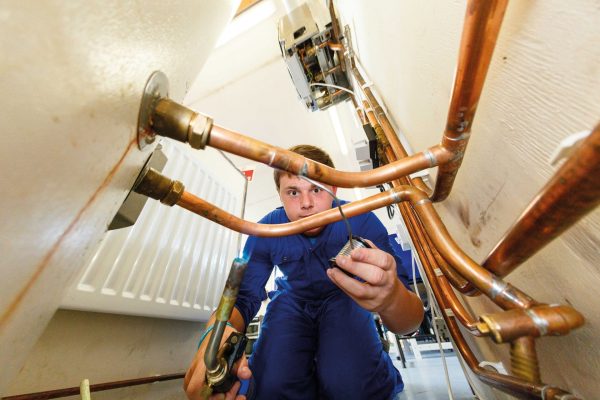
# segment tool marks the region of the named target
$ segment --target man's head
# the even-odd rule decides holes
[[[295,221],[320,212],[325,211],[331,208],[333,199],[327,192],[307,181],[284,171],[275,170],[274,177],[280,198],[287,216],[290,221]],[[328,154],[320,148],[310,145],[298,145],[288,149],[312,160],[319,162],[328,166],[334,168],[334,164]],[[324,227],[321,227],[305,232],[306,235],[313,236],[321,232]],[[323,185],[335,193],[338,188],[327,185]]]

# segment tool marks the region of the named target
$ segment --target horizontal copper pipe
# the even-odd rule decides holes
[[[177,373],[173,374],[160,375],[133,379],[95,384],[90,385],[90,392],[94,392],[114,389],[139,385],[147,384],[164,381],[184,378],[185,374],[183,373]],[[60,389],[10,396],[2,397],[2,400],[44,400],[79,395],[80,393],[80,387],[69,387]]]
[[[598,125],[589,136],[585,139],[536,196],[516,222],[494,248],[482,265],[499,276],[505,276],[582,218],[600,204],[600,125]]]
[[[465,152],[478,103],[508,2],[508,0],[468,0],[459,54],[459,58],[447,120],[446,126],[441,145],[457,156],[451,162],[440,165],[434,191],[431,197],[436,202],[444,200],[449,194]]]
[[[538,337],[548,335],[553,336],[566,335],[573,329],[580,327],[584,324],[584,317],[577,311],[570,306],[560,305],[538,305],[526,310],[520,309],[515,309],[498,313],[481,315],[480,319],[489,328],[491,335],[495,342],[500,343],[510,342],[521,337]]]
[[[322,183],[340,187],[368,187],[387,182],[436,165],[436,163],[442,163],[447,162],[451,154],[438,145],[432,147],[425,152],[418,153],[381,167],[369,171],[355,172],[339,171],[309,159],[288,150],[273,146],[227,129],[217,125],[213,125],[207,145],[249,159],[262,163],[271,167],[286,171],[294,175],[306,176]]]

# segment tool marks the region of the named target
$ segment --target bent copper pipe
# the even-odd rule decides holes
[[[461,276],[471,282],[503,309],[518,308],[528,308],[537,303],[518,289],[496,277],[490,272],[480,266],[460,250],[450,236],[426,195],[418,189],[408,186],[400,186],[358,201],[342,205],[345,216],[350,217],[403,201],[409,201],[415,209],[428,234],[442,255],[455,269]],[[274,237],[296,234],[341,220],[341,216],[337,209],[332,209],[292,222],[280,224],[261,224],[243,220],[184,190],[174,203],[186,209],[235,231],[255,236]],[[171,199],[173,187],[179,187],[175,183],[163,184],[164,189],[161,194],[149,189],[142,176],[134,191],[162,201],[167,197]],[[160,173],[153,171],[151,175],[153,179]],[[171,182],[168,178],[162,177]]]
[[[443,312],[447,312],[446,309],[450,308],[461,324],[472,334],[478,336],[482,335],[477,328],[477,322],[465,309],[448,283],[445,276],[436,273],[436,261],[432,254],[431,250],[426,248],[425,243],[418,238],[423,233],[419,233],[414,220],[415,216],[409,214],[409,209],[406,216],[406,226],[415,246],[415,249],[420,260],[436,301],[443,310]]]
[[[440,165],[434,191],[430,199],[436,202],[442,201],[449,195],[466,149],[473,121],[488,69],[506,9],[508,0],[490,0],[486,1],[468,0],[467,7],[459,54],[459,58],[447,120],[446,127],[441,144],[446,149],[450,150],[456,156],[452,161]]]
[[[208,141],[208,145],[236,155],[262,163],[271,167],[286,171],[294,175],[305,176],[323,183],[339,187],[367,187],[388,182],[397,178],[435,166],[434,160],[439,163],[447,162],[451,154],[439,146],[434,146],[423,152],[414,155],[378,168],[369,171],[357,172],[340,171],[311,160],[291,151],[279,148],[226,129],[214,124]],[[433,154],[433,159],[429,154]]]
[[[453,155],[439,145],[430,148],[424,151],[370,171],[358,172],[340,171],[306,158],[294,152],[274,146],[227,129],[213,123],[211,119],[193,111],[167,98],[163,98],[157,101],[151,113],[151,126],[156,134],[167,137],[190,144],[193,148],[201,149],[208,145],[214,148],[265,164],[271,167],[286,171],[294,175],[305,176],[323,183],[340,187],[367,187],[381,184],[406,175],[447,162]]]
[[[505,276],[582,218],[600,204],[600,125],[587,137],[535,197],[523,213],[500,241],[493,249],[482,265],[499,276]]]
[[[408,155],[382,108],[373,94],[370,88],[366,87],[362,83],[363,91],[369,100],[370,109],[366,107],[368,121],[379,136],[379,130],[383,131],[383,135],[385,140],[380,143],[384,148],[386,159],[390,161],[395,161]],[[444,259],[439,257],[438,253],[434,250],[433,252],[434,256],[439,258],[437,263],[454,287],[462,293],[471,296],[475,296],[481,294],[467,281],[456,273],[447,263]],[[413,185],[422,191],[428,194],[429,189],[420,177],[412,178],[407,176],[398,179],[399,182],[403,184]],[[354,72],[359,85],[364,79],[358,70],[354,67]],[[426,240],[431,248],[431,242],[428,236],[425,234],[421,236],[420,240]],[[383,129],[378,123],[377,118],[386,123],[386,129]],[[418,223],[415,231],[420,232],[421,228]],[[393,185],[398,185],[398,183],[392,182]],[[377,116],[374,114],[377,109]]]

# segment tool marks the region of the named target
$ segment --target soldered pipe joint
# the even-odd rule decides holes
[[[213,123],[212,118],[198,113],[167,98],[162,98],[156,104],[151,116],[152,128],[156,134],[174,139],[181,142],[188,143],[192,147],[196,149],[203,149],[208,142]]]
[[[149,168],[141,172],[140,176],[134,185],[134,191],[138,193],[160,201],[162,203],[171,206],[176,205],[185,190],[185,186],[180,181],[172,180],[152,168]]]

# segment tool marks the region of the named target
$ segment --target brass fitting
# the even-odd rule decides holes
[[[153,131],[157,134],[174,139],[181,142],[188,143],[195,149],[203,149],[208,142],[213,123],[212,118],[198,113],[167,98],[159,99],[151,115],[151,126]]]
[[[143,170],[134,185],[134,191],[138,193],[160,201],[162,203],[171,206],[176,205],[185,189],[184,185],[179,181],[169,179],[151,167]]]

